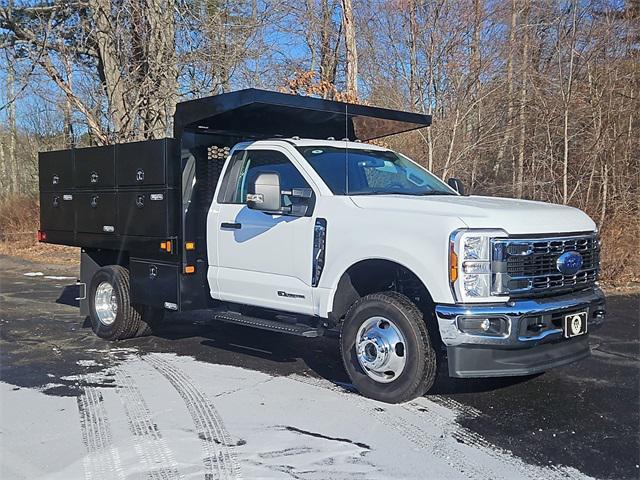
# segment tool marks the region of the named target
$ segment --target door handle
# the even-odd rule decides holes
[[[242,228],[242,224],[240,223],[234,223],[224,222],[220,224],[221,229],[240,229]]]

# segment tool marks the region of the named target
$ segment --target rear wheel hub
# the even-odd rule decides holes
[[[112,285],[108,282],[103,282],[98,285],[95,293],[94,302],[96,313],[100,322],[107,326],[113,324],[116,318],[118,308],[116,295]]]

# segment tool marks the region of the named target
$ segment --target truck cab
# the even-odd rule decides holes
[[[164,141],[162,165],[167,183],[137,191],[122,184],[97,196],[113,196],[117,209],[114,231],[86,234],[84,225],[55,223],[53,217],[43,219],[42,240],[82,246],[81,282],[87,292],[82,308],[91,318],[94,331],[105,339],[118,340],[148,333],[159,323],[165,310],[208,309],[216,320],[309,337],[338,331],[344,366],[355,387],[365,396],[392,403],[407,401],[430,390],[438,374],[464,378],[527,375],[588,357],[590,332],[605,320],[605,300],[597,284],[600,248],[595,224],[585,213],[571,207],[524,200],[465,195],[460,181],[444,182],[409,157],[366,140],[429,125],[430,117],[252,90],[212,97],[215,108],[188,103],[177,111],[175,139]],[[126,201],[135,202],[138,213],[154,200],[168,203],[159,216],[166,227],[153,236],[124,219]],[[155,172],[153,155],[146,170],[119,156],[116,149],[114,166],[140,177]],[[85,172],[87,152],[75,153],[68,170]],[[40,158],[45,187],[51,173],[60,169],[45,155]],[[82,185],[71,188],[67,196],[92,199],[97,195]],[[347,132],[346,139],[318,138],[325,133]]]

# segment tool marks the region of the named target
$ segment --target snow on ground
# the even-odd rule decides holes
[[[99,372],[60,380],[76,382],[81,394],[77,397],[48,396],[45,389],[31,390],[0,383],[0,438],[2,455],[0,477],[8,479],[138,479],[219,479],[297,478],[304,479],[515,479],[585,479],[578,471],[564,467],[546,468],[528,465],[506,451],[500,450],[455,422],[460,415],[479,415],[477,411],[444,397],[424,398],[402,405],[389,405],[369,400],[329,382],[302,376],[279,377],[241,368],[199,362],[189,357],[167,354],[129,355],[126,360]]]

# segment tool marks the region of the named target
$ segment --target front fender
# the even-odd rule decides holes
[[[340,279],[350,267],[363,260],[376,259],[391,261],[401,265],[415,274],[422,282],[429,292],[435,303],[455,303],[448,282],[448,244],[450,232],[465,226],[457,217],[434,217],[394,211],[391,216],[383,212],[367,212],[357,208],[357,215],[339,218],[333,217],[328,218],[325,267],[314,296],[316,314],[326,318],[331,310]]]

